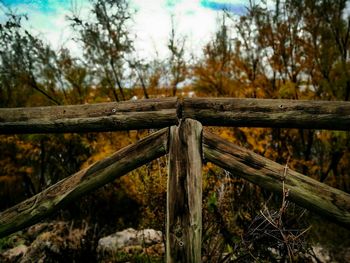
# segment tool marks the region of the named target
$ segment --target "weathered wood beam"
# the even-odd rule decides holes
[[[84,105],[20,108],[0,108],[0,134],[29,133],[52,133],[109,131],[154,128],[160,128],[177,124],[179,118],[191,118],[200,121],[203,125],[224,126],[259,127],[299,128],[316,129],[350,130],[350,102],[332,101],[310,101],[294,100],[260,99],[218,98],[191,98],[180,101],[176,98],[163,98],[157,99],[131,101],[116,103],[107,103]]]
[[[36,223],[45,217],[53,213],[66,204],[73,201],[82,196],[129,172],[167,153],[167,147],[168,129],[163,129],[141,140],[134,144],[119,150],[109,157],[95,163],[89,167],[74,174],[62,180],[34,196],[0,213],[0,238]]]
[[[350,227],[350,195],[337,189],[331,187],[292,170],[285,167],[246,149],[237,146],[219,137],[208,132],[204,132],[203,139],[203,146],[205,159],[251,182],[275,193],[282,193],[283,181],[285,189],[289,190],[288,199],[305,208],[318,214],[334,221],[339,224]]]
[[[198,121],[187,119],[180,122],[179,127],[173,126],[170,130],[169,157],[169,170],[167,188],[167,223],[166,234],[167,238],[166,247],[166,262],[191,262],[196,263],[201,262],[201,244],[202,222],[202,140],[202,126]]]
[[[0,134],[31,133],[53,133],[76,132],[97,132],[153,128],[161,128],[177,124],[178,123],[177,114],[177,98],[163,98],[159,99],[139,100],[133,101],[78,105],[63,106],[41,107],[17,108],[0,108]]]
[[[229,126],[252,127],[264,127],[295,128],[318,129],[345,130],[350,130],[350,102],[332,101],[314,101],[292,100],[268,99],[249,99],[227,98],[195,98],[191,99],[184,99],[183,104],[183,117],[195,119],[202,123],[202,125],[212,126]]]

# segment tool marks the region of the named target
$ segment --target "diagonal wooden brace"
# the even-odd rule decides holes
[[[93,164],[89,167],[74,174],[64,179],[53,185],[36,195],[0,213],[0,238],[32,225],[61,208],[65,205],[90,192],[153,160],[167,154],[168,127],[155,133],[141,140],[134,144],[119,150],[109,157]]]

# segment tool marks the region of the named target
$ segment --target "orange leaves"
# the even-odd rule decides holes
[[[284,84],[282,84],[279,90],[279,97],[283,99],[294,99],[298,97],[297,95],[296,97],[297,91],[297,87],[296,83],[290,82],[292,81],[288,81]]]

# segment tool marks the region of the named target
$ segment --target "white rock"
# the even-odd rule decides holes
[[[132,228],[129,228],[124,230],[108,236],[101,238],[98,243],[97,251],[101,253],[107,252],[111,252],[116,251],[125,247],[132,246],[147,246],[155,244],[162,243],[162,232],[151,229],[146,229],[138,231]]]
[[[331,260],[329,252],[326,248],[319,246],[312,246],[312,249],[314,253],[317,258],[317,260],[314,258],[312,258],[312,261],[316,263],[320,262],[324,263],[331,262]]]
[[[15,262],[17,258],[18,259],[20,258],[27,252],[28,248],[26,245],[22,244],[20,245],[8,250],[2,254],[2,257],[10,262]]]
[[[149,245],[153,244],[162,243],[163,240],[161,231],[157,231],[153,229],[145,229],[137,232],[137,236],[136,237],[140,245],[144,244]]]

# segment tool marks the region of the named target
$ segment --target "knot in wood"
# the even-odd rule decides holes
[[[183,236],[183,232],[181,228],[176,228],[174,232],[175,236],[178,238],[182,237]]]

